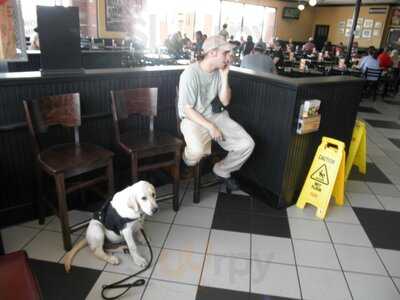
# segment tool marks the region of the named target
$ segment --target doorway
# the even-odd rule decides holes
[[[325,42],[327,41],[328,37],[329,29],[329,25],[316,25],[315,28],[314,38],[314,42],[318,51],[322,51],[321,50]]]

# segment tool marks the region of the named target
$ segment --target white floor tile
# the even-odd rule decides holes
[[[149,241],[152,246],[161,247],[162,247],[164,243],[168,233],[170,226],[169,224],[153,222],[145,221],[144,228],[146,234],[149,238],[150,240]]]
[[[291,264],[295,264],[292,243],[291,239],[271,236],[260,235],[252,234],[252,248],[251,246],[252,254],[252,260],[255,260],[267,262],[273,262]]]
[[[325,221],[330,222],[339,222],[356,224],[360,224],[360,223],[356,215],[353,210],[350,206],[331,206],[333,207],[329,207]]]
[[[159,208],[159,210],[155,215],[151,216],[146,216],[146,220],[159,222],[172,223],[174,218],[176,214],[172,207],[172,203],[168,202],[163,202],[158,204]]]
[[[121,251],[117,251],[112,253],[119,258],[120,264],[116,265],[107,264],[104,270],[109,272],[116,273],[120,273],[130,275],[144,269],[134,263],[129,253],[125,253]],[[148,270],[144,272],[137,275],[139,277],[149,277],[156,263],[161,250],[160,248],[156,247],[152,247],[153,255],[153,260],[151,265]],[[150,259],[150,252],[146,246],[138,246],[138,251],[149,263]]]
[[[71,210],[68,214],[69,218],[69,225],[71,226],[87,220],[90,220],[94,214],[91,212],[75,210]],[[58,217],[54,217],[45,228],[45,230],[55,231],[58,232],[62,232],[61,227],[60,221]],[[81,234],[85,232],[86,228],[81,229],[81,230],[74,232],[74,234]]]
[[[396,300],[400,299],[400,295],[396,289],[392,281],[389,277],[386,277],[370,275],[354,273],[345,272],[346,277],[354,300],[374,300],[379,299],[392,300]]]
[[[299,282],[295,266],[284,265],[280,264],[252,261],[251,274],[251,292],[254,293],[284,297],[295,298],[300,298],[300,293]]]
[[[378,198],[386,210],[388,210],[400,212],[400,197],[396,197],[382,196],[378,195]]]
[[[354,193],[347,193],[349,201],[350,201],[352,207],[358,207],[374,209],[384,209],[383,207],[374,194]]]
[[[325,268],[339,270],[341,269],[335,252],[332,244],[328,243],[317,242],[300,240],[293,240],[294,246],[297,265],[321,268]]]
[[[334,243],[353,245],[360,246],[372,247],[372,245],[362,226],[358,225],[339,223],[327,223],[328,229]]]
[[[390,275],[393,276],[400,277],[400,251],[384,249],[376,249],[379,255],[387,269]]]
[[[205,255],[188,252],[177,251],[173,250],[163,249],[157,262],[156,266],[152,275],[152,278],[163,280],[185,283],[197,285],[199,283],[204,257]]]
[[[382,275],[386,276],[387,273],[379,258],[376,253],[375,248],[358,247],[342,245],[335,245],[338,257],[344,271],[364,273]]]
[[[376,195],[394,197],[400,197],[400,192],[395,185],[391,184],[387,184],[371,182],[367,182],[368,185],[371,189]]]
[[[303,298],[311,300],[318,300],[322,299],[327,300],[348,299],[352,299],[347,285],[344,277],[343,273],[338,271],[317,269],[313,268],[299,267],[298,269],[299,275]]]
[[[38,229],[30,228],[19,226],[13,226],[1,230],[1,233],[4,247],[4,251],[7,253],[13,252],[21,249],[41,231]]]
[[[164,247],[170,249],[180,250],[192,252],[196,252],[205,253],[206,251],[209,234],[210,230],[196,227],[192,227],[177,225],[173,225],[169,233]]]
[[[98,279],[86,298],[86,300],[97,300],[102,299],[101,293],[102,291],[102,286],[113,283],[126,277],[126,275],[112,273],[106,272],[102,272]],[[141,299],[145,286],[144,284],[143,286],[135,287],[131,288],[121,299],[137,300]],[[112,289],[105,292],[106,297],[112,297],[117,295],[121,293],[124,289]],[[139,279],[141,279],[136,277],[130,279],[125,283],[131,283]]]
[[[316,221],[297,219],[293,218],[289,218],[289,222],[291,234],[292,239],[301,239],[319,241],[323,241],[330,242],[329,234],[323,221]]]
[[[320,221],[320,220],[316,215],[316,207],[313,206],[308,204],[302,209],[299,208],[294,205],[291,206],[286,209],[288,217],[291,218],[296,218],[307,219],[311,220]]]
[[[82,249],[75,255],[72,264],[71,272],[73,272],[73,266],[77,266],[86,268],[99,270],[103,270],[106,264],[106,262],[94,256],[93,252],[88,248],[90,247],[86,247]],[[64,256],[63,259],[61,259],[60,263],[64,263],[63,262]],[[77,242],[82,239],[80,237],[77,241]]]
[[[361,193],[367,193],[367,194],[371,193],[371,191],[366,183],[362,181],[348,180],[345,186],[345,188],[346,192]]]
[[[178,283],[162,281],[151,279],[147,287],[142,299],[145,300],[166,300],[170,299],[177,300],[196,300],[197,286],[190,285],[186,284],[178,284]]]
[[[250,233],[243,233],[227,231],[219,230],[211,230],[210,238],[207,249],[207,254],[211,254],[218,255],[234,257],[245,258],[250,259]]]
[[[49,261],[58,262],[65,253],[64,249],[63,244],[62,234],[57,232],[43,230],[24,248],[30,258]],[[72,244],[80,237],[75,235],[71,235]]]
[[[249,286],[250,278],[250,260],[241,259],[237,258],[208,255],[207,254],[200,285],[225,289],[243,291],[248,292],[250,288]]]
[[[400,278],[393,278],[393,282],[394,281],[396,285],[398,290],[400,291]]]
[[[214,209],[200,207],[186,206],[182,206],[178,212],[174,221],[175,224],[182,225],[186,225],[207,228],[211,228],[214,213]]]
[[[217,186],[215,187],[205,188],[200,190],[200,202],[198,203],[194,203],[193,200],[193,191],[192,189],[188,189],[183,199],[182,205],[185,206],[205,207],[208,208],[215,208],[217,202],[218,194],[219,187]]]
[[[46,226],[55,218],[56,218],[53,214],[52,216],[46,217],[44,223],[45,224],[40,225],[37,218],[31,221],[19,224],[19,226],[21,226],[33,228],[42,229]]]

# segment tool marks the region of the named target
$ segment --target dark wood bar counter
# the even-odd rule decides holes
[[[290,78],[269,74],[257,73],[233,67],[230,73],[230,82],[233,92],[233,99],[229,110],[233,118],[243,125],[256,142],[255,152],[237,175],[246,187],[250,187],[274,207],[284,207],[295,203],[313,156],[322,136],[328,136],[342,140],[349,146],[358,106],[360,100],[363,80],[346,76],[334,77]],[[81,97],[82,126],[80,130],[82,142],[91,142],[113,150],[113,133],[110,100],[110,90],[143,87],[158,87],[158,115],[155,122],[156,129],[176,134],[175,103],[175,90],[184,67],[169,66],[126,69],[104,69],[88,70],[82,75],[44,78],[37,72],[0,73],[0,175],[1,179],[0,206],[0,227],[34,217],[35,189],[34,160],[24,115],[22,101],[40,96],[79,92]],[[311,99],[321,99],[321,123],[319,132],[303,135],[296,135],[297,118],[302,101]],[[140,119],[136,125],[140,126]]]

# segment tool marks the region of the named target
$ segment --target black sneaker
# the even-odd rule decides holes
[[[238,183],[235,179],[231,177],[227,178],[221,177],[217,175],[215,175],[217,179],[220,183],[224,183],[226,187],[226,193],[229,194],[233,191],[237,191],[240,190],[240,187]]]

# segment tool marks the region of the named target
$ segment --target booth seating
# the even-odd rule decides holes
[[[178,212],[179,206],[179,196],[180,166],[182,141],[164,132],[154,129],[154,117],[157,116],[157,108],[158,88],[138,88],[135,89],[111,91],[112,106],[112,110],[116,142],[120,150],[130,157],[131,166],[131,180],[134,184],[138,179],[139,172],[164,168],[169,170],[173,179],[173,191],[172,195],[165,195],[162,199],[158,197],[157,201],[173,199],[173,209]],[[128,118],[133,115],[139,115],[139,118],[143,118],[148,119],[148,126],[137,130],[129,129]]]
[[[26,253],[23,251],[18,251],[3,255],[0,255],[0,299],[5,300],[38,300],[43,299],[41,293],[39,285],[30,268]]]
[[[79,93],[62,95],[41,97],[36,100],[24,101],[25,112],[33,147],[36,163],[38,195],[39,223],[44,224],[46,207],[42,198],[46,193],[42,193],[43,175],[46,174],[54,178],[58,205],[53,207],[61,223],[64,247],[66,251],[71,249],[71,234],[85,226],[89,220],[70,226],[69,221],[66,195],[75,191],[94,186],[104,182],[108,182],[108,195],[112,195],[114,191],[113,162],[113,152],[96,145],[80,142],[79,128],[81,124],[80,101]],[[52,137],[50,127],[60,126],[69,128],[74,127],[74,143],[60,143],[49,145],[44,136],[48,135]],[[100,169],[106,171],[97,174]],[[68,135],[66,132],[66,140]]]

